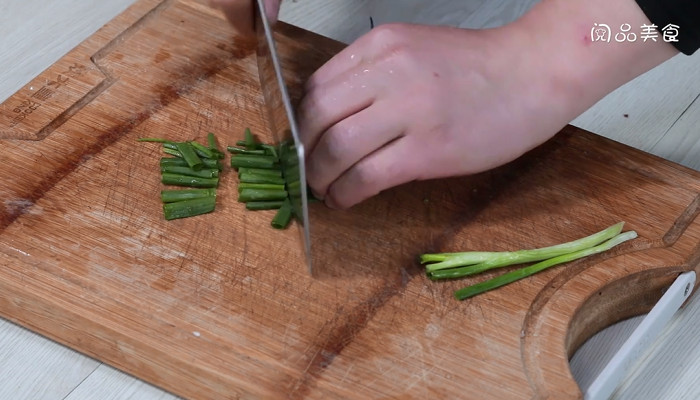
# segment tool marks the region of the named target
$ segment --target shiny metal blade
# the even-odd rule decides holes
[[[312,274],[311,243],[306,179],[304,147],[301,143],[294,112],[283,76],[270,22],[266,16],[264,0],[256,0],[255,11],[255,24],[257,36],[257,60],[261,86],[268,114],[269,124],[276,143],[280,150],[281,166],[287,185],[295,217],[299,225],[301,239],[309,273]]]

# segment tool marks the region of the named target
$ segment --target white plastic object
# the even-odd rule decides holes
[[[584,400],[608,400],[628,371],[631,366],[641,354],[658,336],[676,312],[690,295],[694,286],[696,275],[693,270],[682,274],[677,278],[652,309],[637,327],[591,384],[584,392]]]

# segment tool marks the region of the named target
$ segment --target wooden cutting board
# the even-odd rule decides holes
[[[208,131],[217,133],[221,145],[234,144],[247,126],[269,141],[252,44],[239,41],[219,13],[194,0],[141,0],[76,48],[0,106],[0,315],[183,397],[195,399],[271,398],[350,399],[385,398],[455,398],[476,399],[581,398],[581,394],[568,368],[568,358],[591,335],[614,322],[647,311],[679,273],[700,267],[700,177],[699,173],[570,126],[542,146],[502,168],[475,176],[407,184],[385,192],[348,211],[332,211],[317,203],[312,207],[314,246],[318,256],[315,276],[308,276],[301,256],[297,229],[278,231],[269,227],[273,212],[247,212],[236,200],[236,181],[230,170],[222,175],[216,213],[168,222],[162,218],[158,164],[160,146],[135,141],[145,136],[203,140]],[[586,236],[622,220],[640,236],[608,253],[571,263],[466,301],[454,300],[452,291],[495,274],[448,282],[430,282],[416,261],[418,254],[437,251],[508,250],[545,246]],[[281,23],[276,30],[284,67],[297,99],[301,82],[343,45]]]

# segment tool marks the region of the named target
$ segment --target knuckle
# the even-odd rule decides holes
[[[417,56],[409,44],[399,44],[387,49],[378,59],[378,63],[383,65],[392,70],[397,70],[407,74],[412,73],[412,72],[419,61]]]
[[[369,33],[372,46],[379,49],[384,50],[392,49],[397,46],[402,46],[405,42],[405,36],[406,26],[403,24],[393,23],[395,24],[384,24],[375,28]]]
[[[302,135],[309,135],[313,136],[313,132],[306,132],[307,129],[314,128],[314,123],[319,115],[325,115],[328,102],[324,98],[324,90],[312,90],[306,94],[299,104],[297,115],[300,126],[305,127],[302,131]]]
[[[379,175],[371,162],[359,162],[353,169],[352,184],[356,186],[357,191],[366,194],[372,195],[378,193],[377,187],[379,183]]]
[[[328,161],[332,163],[336,163],[342,160],[344,155],[352,148],[352,145],[355,140],[358,129],[356,125],[345,120],[336,124],[328,130],[325,136],[325,144]]]

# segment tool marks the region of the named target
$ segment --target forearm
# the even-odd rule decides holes
[[[531,49],[534,63],[528,67],[541,69],[546,76],[553,98],[552,106],[562,108],[558,111],[565,114],[567,118],[573,119],[603,97],[620,86],[660,64],[679,53],[673,45],[664,41],[662,35],[655,30],[657,34],[656,41],[649,39],[645,41],[640,37],[642,25],[651,25],[650,21],[634,0],[543,0],[522,18],[513,24],[513,29],[520,33],[523,48]],[[594,23],[610,25],[612,37],[610,41],[595,41],[596,36],[590,37]],[[617,42],[615,38],[622,24],[629,24],[631,33],[636,33],[636,40]]]

